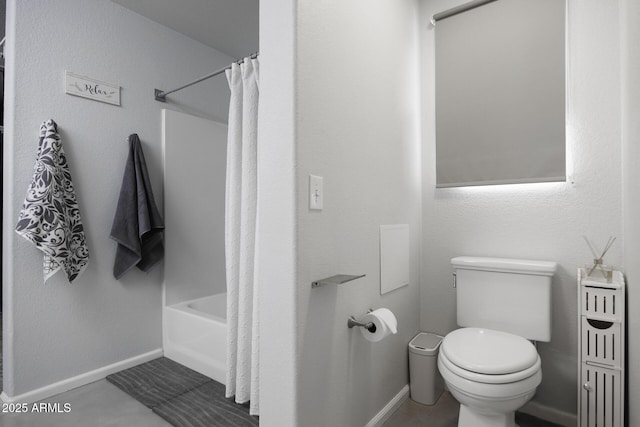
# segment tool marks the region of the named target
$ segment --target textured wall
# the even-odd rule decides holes
[[[622,116],[623,130],[622,139],[623,143],[624,173],[624,225],[625,237],[624,260],[627,283],[628,327],[628,402],[632,403],[640,401],[640,367],[637,362],[640,358],[640,338],[637,333],[640,328],[640,263],[640,227],[638,221],[640,214],[640,170],[637,165],[640,160],[640,46],[637,42],[640,38],[640,3],[634,0],[623,0],[620,12],[622,27],[622,100],[623,112]],[[628,409],[629,426],[640,425],[640,409],[639,405],[629,404]]]
[[[53,2],[8,0],[7,79],[4,187],[4,307],[4,392],[13,396],[129,358],[161,347],[161,291],[162,265],[148,274],[133,270],[116,282],[111,273],[116,248],[109,235],[128,149],[125,140],[130,133],[137,132],[141,138],[158,204],[162,203],[161,152],[161,108],[179,109],[187,113],[225,120],[229,92],[223,77],[173,95],[173,103],[161,104],[152,99],[153,89],[174,87],[229,63],[229,57],[107,1],[65,0]],[[12,231],[32,172],[40,122],[51,117],[57,121],[65,146],[86,230],[91,257],[89,267],[71,287],[58,275],[45,286],[42,282],[42,254]],[[63,79],[65,70],[121,85],[122,106],[118,107],[63,94]]]
[[[417,58],[417,5],[411,1],[384,0],[375,3],[364,1],[299,2],[297,36],[297,144],[298,230],[297,245],[298,261],[299,389],[299,424],[307,426],[363,426],[408,383],[407,343],[418,330],[419,315],[418,311],[420,247],[420,157]],[[411,234],[410,285],[380,297],[379,225],[409,223]],[[398,334],[374,344],[365,341],[357,329],[349,330],[345,325],[349,315],[361,316],[370,308],[391,308],[399,320]],[[310,173],[324,177],[324,211],[308,210],[308,177]],[[311,281],[338,274],[366,274],[365,278],[341,285],[310,289]]]
[[[535,398],[539,403],[570,413],[576,412],[577,308],[576,269],[593,258],[581,236],[586,235],[602,247],[609,234],[619,238],[606,257],[607,262],[618,267],[622,265],[622,253],[620,105],[618,2],[580,1],[568,0],[567,105],[567,137],[568,173],[573,174],[576,183],[556,183],[449,189],[435,189],[435,145],[433,93],[433,27],[421,26],[423,91],[423,242],[421,312],[421,328],[445,334],[456,327],[455,291],[451,285],[450,258],[459,255],[478,255],[553,260],[560,264],[553,282],[552,299],[552,339],[550,343],[540,343],[538,348],[543,361],[544,379]],[[450,0],[422,1],[421,17],[424,23],[431,15],[463,2]]]

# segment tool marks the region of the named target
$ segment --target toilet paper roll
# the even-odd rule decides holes
[[[372,342],[378,342],[390,335],[397,333],[397,320],[394,314],[388,308],[380,308],[369,313],[362,317],[361,322],[366,323],[372,322],[376,327],[375,332],[371,332],[365,328],[360,328],[361,332],[365,339]]]

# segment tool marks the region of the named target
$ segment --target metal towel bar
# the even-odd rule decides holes
[[[337,284],[335,285],[341,284],[360,278],[365,277],[365,275],[353,275],[339,274],[316,281],[312,282],[311,287],[314,288],[318,287],[322,285],[331,284]]]

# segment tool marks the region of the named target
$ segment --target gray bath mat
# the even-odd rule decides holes
[[[120,372],[107,376],[107,380],[121,389],[149,408],[153,408],[212,380],[208,377],[166,358],[162,357]]]
[[[225,399],[225,386],[208,377],[163,357],[108,376],[108,380],[176,427],[232,427],[259,426],[258,418],[249,415],[248,407],[236,404],[233,400]]]
[[[214,426],[243,427],[259,426],[258,418],[249,415],[248,408],[237,404],[232,400],[224,397],[225,392],[223,384],[211,381],[152,409],[153,411],[176,427],[210,427]]]

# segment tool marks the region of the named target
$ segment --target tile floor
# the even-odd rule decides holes
[[[65,403],[69,403],[71,410],[67,413],[50,413],[0,414],[0,427],[172,427],[167,422],[127,394],[105,380],[101,380],[48,399],[43,402],[50,403],[59,403],[62,409]],[[434,406],[423,405],[407,399],[399,409],[385,422],[384,427],[456,427],[458,415],[458,404],[450,394],[445,392]],[[558,427],[557,425],[523,414],[517,413],[516,420],[520,427]]]
[[[70,411],[66,413],[42,413],[32,412],[19,414],[0,413],[0,427],[170,427],[172,426],[149,409],[104,379],[45,400],[46,403],[59,403],[63,412],[65,403],[70,403]]]
[[[420,426],[439,427],[456,427],[457,423],[459,406],[458,402],[446,391],[433,406],[422,405],[408,398],[397,411],[384,423],[383,427],[416,427]],[[560,427],[555,424],[547,422],[525,414],[520,413],[516,413],[516,423],[521,427]]]

